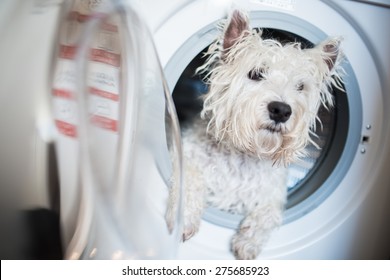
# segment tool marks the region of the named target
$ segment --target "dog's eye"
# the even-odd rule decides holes
[[[300,82],[302,83],[298,83],[296,86],[297,91],[303,91],[304,89],[304,83]]]
[[[260,69],[255,69],[251,70],[248,74],[248,78],[254,81],[262,81],[260,80],[264,79],[264,71]]]

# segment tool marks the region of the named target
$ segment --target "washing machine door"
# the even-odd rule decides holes
[[[268,37],[276,37],[289,41],[298,41],[309,47],[320,42],[329,36],[344,36],[342,44],[345,57],[343,83],[343,91],[334,90],[336,105],[334,111],[320,111],[320,117],[323,123],[322,130],[318,130],[320,150],[310,146],[310,155],[301,164],[290,167],[288,204],[285,212],[284,225],[275,232],[260,258],[352,258],[369,256],[371,248],[360,245],[358,255],[352,247],[353,241],[345,247],[345,239],[354,239],[353,227],[364,228],[368,220],[356,219],[358,211],[363,211],[362,204],[368,205],[367,198],[369,194],[379,193],[378,189],[385,186],[377,181],[384,172],[387,151],[381,154],[382,147],[386,146],[385,103],[383,84],[374,53],[363,37],[358,25],[347,17],[344,12],[328,1],[235,1],[198,1],[190,2],[182,1],[169,9],[161,17],[149,10],[155,32],[155,40],[169,86],[173,93],[179,115],[184,119],[191,119],[192,113],[188,114],[187,104],[196,104],[190,108],[196,114],[201,106],[195,100],[208,89],[202,84],[201,77],[194,77],[194,69],[202,63],[203,52],[218,36],[219,32],[216,26],[220,19],[225,18],[231,7],[232,2],[249,11],[252,28],[263,28]],[[222,212],[217,209],[208,209],[205,214],[199,234],[182,246],[179,253],[182,258],[198,258],[209,259],[234,258],[229,249],[230,240],[243,217]],[[181,114],[180,106],[186,107],[185,114]],[[375,206],[375,201],[371,201],[371,206]]]
[[[97,1],[64,1],[63,12],[58,33],[58,44],[53,63],[53,87],[52,98],[54,120],[58,131],[57,143],[61,182],[61,226],[69,239],[65,241],[67,258],[106,259],[162,259],[174,257],[179,239],[181,220],[181,157],[180,134],[175,109],[166,85],[150,33],[135,8],[126,1]],[[174,214],[168,225],[164,217],[168,207]]]

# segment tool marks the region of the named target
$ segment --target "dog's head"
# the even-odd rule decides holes
[[[317,113],[321,104],[327,107],[332,107],[333,101],[329,86],[333,84],[337,86],[339,79],[338,71],[340,58],[339,46],[340,42],[338,38],[330,38],[311,49],[302,49],[299,43],[292,43],[283,45],[277,41],[261,38],[261,31],[250,30],[248,18],[245,14],[239,11],[234,11],[223,27],[221,38],[209,48],[209,57],[206,63],[199,69],[208,73],[206,79],[209,84],[209,91],[205,97],[202,117],[209,121],[208,128],[209,133],[218,141],[236,150],[262,158],[270,159],[277,163],[287,164],[303,156],[306,145],[312,141],[311,136],[316,125]]]

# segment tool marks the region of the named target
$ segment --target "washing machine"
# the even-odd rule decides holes
[[[329,112],[325,110],[320,111],[320,117],[323,124],[318,133],[320,150],[310,147],[310,155],[299,164],[289,166],[288,198],[283,225],[275,231],[259,258],[267,259],[387,259],[390,255],[390,229],[389,208],[390,191],[388,167],[390,163],[390,126],[389,122],[390,90],[390,38],[382,29],[390,23],[390,1],[356,1],[260,0],[226,1],[220,0],[163,1],[143,0],[144,14],[153,32],[156,45],[169,87],[173,95],[181,122],[191,121],[191,117],[199,112],[199,96],[208,89],[193,72],[204,60],[203,53],[218,35],[217,23],[226,16],[233,7],[245,9],[249,14],[252,28],[262,28],[264,36],[273,37],[286,41],[297,41],[309,48],[329,36],[343,36],[342,47],[345,55],[342,91],[333,90],[336,103],[335,108]],[[194,237],[180,246],[179,259],[232,259],[234,255],[230,251],[230,240],[242,217],[210,208],[205,211],[199,233]]]

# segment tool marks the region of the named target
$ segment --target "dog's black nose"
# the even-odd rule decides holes
[[[287,104],[282,102],[275,101],[268,104],[268,108],[270,119],[276,122],[277,123],[283,123],[287,121],[290,117],[292,113],[292,111],[291,107]]]

